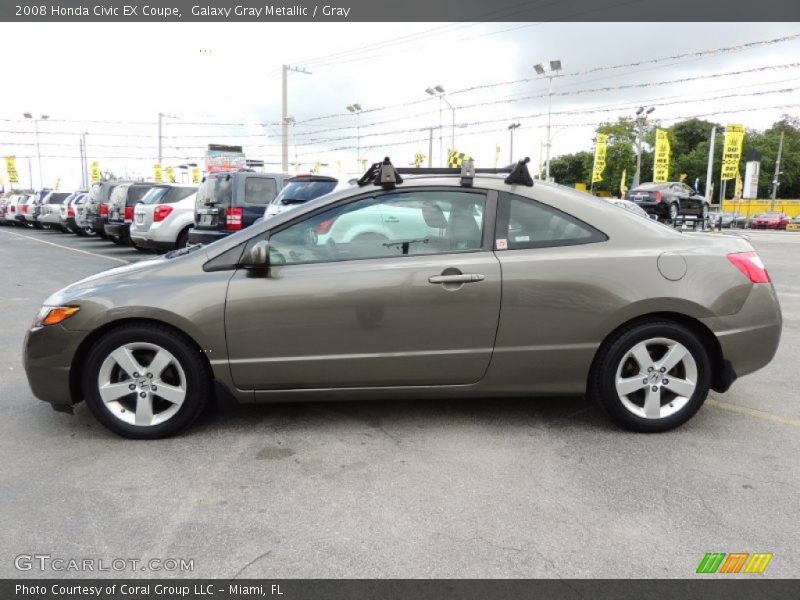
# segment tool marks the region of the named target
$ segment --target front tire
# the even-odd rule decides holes
[[[676,220],[679,214],[679,209],[678,204],[674,202],[670,204],[668,212],[668,218],[672,223]]]
[[[91,349],[87,357],[82,380],[84,396],[90,409],[97,419],[110,430],[124,437],[139,439],[157,439],[175,434],[188,427],[200,414],[208,402],[211,388],[211,378],[206,365],[196,347],[186,338],[167,326],[149,325],[126,325],[113,330],[101,338]]]
[[[654,320],[632,325],[616,333],[603,344],[598,352],[589,377],[588,395],[597,402],[618,425],[636,432],[663,432],[682,425],[696,413],[705,401],[711,383],[711,365],[706,349],[696,335],[685,326],[670,321]]]

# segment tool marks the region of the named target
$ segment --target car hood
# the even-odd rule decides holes
[[[169,276],[174,271],[190,262],[198,262],[200,266],[209,259],[203,250],[198,250],[189,254],[172,258],[162,257],[141,261],[123,266],[109,269],[80,280],[54,293],[45,300],[44,305],[55,306],[71,303],[92,295],[97,291],[108,286],[134,285],[145,277],[149,279],[163,275]]]

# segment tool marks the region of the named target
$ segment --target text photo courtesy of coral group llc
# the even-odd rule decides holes
[[[0,44],[5,49],[0,117],[0,599],[356,599],[799,598],[800,405],[796,395],[800,336],[800,4],[795,0],[624,0],[433,0],[264,3],[0,0]]]

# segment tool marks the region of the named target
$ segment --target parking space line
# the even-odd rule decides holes
[[[34,237],[13,232],[10,231],[0,230],[0,232],[38,242],[60,248],[97,257],[106,259],[130,265],[131,261],[115,257],[108,256],[59,244]]]
[[[717,400],[707,397],[706,404],[725,410],[761,419],[798,427],[800,427],[800,419],[778,415],[771,413],[737,405]]]

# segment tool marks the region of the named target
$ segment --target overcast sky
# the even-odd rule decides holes
[[[434,128],[433,163],[439,163],[439,99],[427,99],[425,88],[441,83],[455,109],[455,147],[474,156],[479,166],[493,166],[498,144],[501,165],[509,161],[509,122],[521,122],[514,139],[514,157],[529,156],[537,164],[545,137],[547,81],[543,79],[458,93],[465,88],[535,77],[532,65],[560,58],[565,76],[554,80],[552,156],[590,148],[596,123],[631,114],[639,104],[658,106],[652,116],[667,125],[682,117],[713,113],[706,118],[764,129],[784,113],[800,115],[800,39],[729,52],[575,75],[588,70],[800,34],[797,24],[620,24],[598,23],[570,24],[471,23],[333,24],[56,24],[2,23],[0,38],[8,49],[4,78],[6,91],[0,109],[0,154],[17,154],[21,185],[28,185],[27,156],[36,157],[32,123],[22,118],[22,112],[51,115],[40,127],[44,185],[52,185],[60,176],[63,190],[79,184],[78,134],[86,130],[89,158],[119,175],[150,177],[157,153],[157,113],[176,116],[164,120],[164,166],[202,158],[206,143],[242,144],[250,157],[280,164],[281,64],[304,66],[311,74],[289,74],[289,113],[298,122],[292,129],[290,160],[303,163],[302,172],[319,160],[331,174],[356,172],[356,123],[360,121],[361,157],[371,162],[390,154],[395,164],[410,164],[416,151],[428,155],[429,126]],[[444,106],[443,149],[451,147],[452,112]],[[355,101],[366,111],[357,118],[344,109]],[[778,67],[796,62],[792,67],[753,71],[766,66]],[[35,157],[32,162],[34,184],[38,181]],[[715,76],[735,71],[752,71],[741,75]],[[679,78],[690,81],[659,85]],[[245,125],[208,125],[233,122]]]

